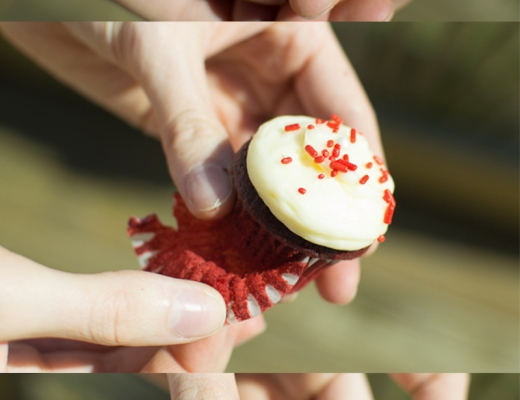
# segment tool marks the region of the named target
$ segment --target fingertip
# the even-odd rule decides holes
[[[379,245],[380,244],[376,241],[372,243],[367,250],[362,256],[363,257],[368,257],[374,254],[377,249],[378,249]]]
[[[320,395],[318,400],[329,400],[341,398],[344,398],[360,400],[372,400],[373,398],[368,380],[365,374],[359,373],[343,373],[336,376],[329,385],[327,385]]]
[[[319,17],[334,7],[337,2],[336,0],[289,0],[289,3],[293,11],[299,16],[305,19],[315,19]]]
[[[395,380],[395,382],[407,392],[414,395],[414,398],[421,399],[432,399],[459,400],[467,398],[470,380],[469,374],[465,373],[393,373],[389,375]]]
[[[181,339],[196,340],[210,336],[218,332],[224,325],[226,317],[226,307],[223,299],[219,292],[209,286],[199,284],[197,285],[188,285],[175,294],[172,304],[169,311],[169,324],[172,335]]]
[[[310,19],[302,17],[295,12],[291,7],[289,3],[287,3],[281,6],[276,17],[276,21],[297,22],[304,22]],[[326,11],[319,16],[311,19],[314,21],[328,21],[330,9],[329,11]]]
[[[171,175],[190,212],[197,218],[209,220],[221,217],[230,211],[234,203],[234,193],[231,174],[231,169],[234,153],[226,131],[218,119],[211,116],[204,115],[202,111],[198,112],[182,112],[164,131],[161,139]]]
[[[180,191],[184,191],[184,198],[189,209],[195,217],[206,220],[218,219],[230,212],[234,204],[235,195],[233,188],[231,176],[228,169],[219,165],[209,162],[205,162],[191,167],[184,180],[184,184]]]
[[[316,280],[316,285],[320,294],[325,300],[334,304],[343,305],[350,303],[356,296],[360,278],[360,264],[358,259],[354,260],[342,261],[326,269]]]
[[[330,11],[330,21],[389,21],[393,17],[394,11],[394,7],[391,0],[370,0],[361,2],[354,0],[347,0],[340,3]]]
[[[389,22],[393,19],[395,12],[395,8],[394,10],[393,6],[389,14],[383,19],[380,20],[383,22]]]

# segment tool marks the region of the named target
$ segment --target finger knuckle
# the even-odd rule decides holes
[[[107,294],[101,295],[94,301],[92,305],[88,328],[88,335],[93,342],[101,344],[120,345],[127,344],[129,340],[127,325],[127,316],[130,315],[132,308],[132,299],[126,287],[120,287]]]
[[[166,125],[163,134],[163,142],[166,149],[178,150],[179,147],[184,147],[183,144],[196,138],[202,136],[206,133],[213,132],[220,129],[216,122],[215,122],[204,113],[197,109],[193,108],[185,108],[174,115]]]

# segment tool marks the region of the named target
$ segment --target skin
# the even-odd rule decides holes
[[[390,20],[395,11],[412,0],[179,0],[173,1],[151,0],[144,2],[137,0],[115,0],[122,6],[142,17],[149,20],[206,21],[244,20],[283,21],[321,20],[338,21],[385,21]]]
[[[172,177],[193,214],[202,219],[220,218],[231,210],[235,197],[228,173],[234,152],[249,139],[263,121],[283,114],[303,114],[326,118],[335,113],[364,133],[375,153],[383,155],[375,114],[354,72],[327,23],[246,24],[104,23],[67,24],[57,23],[4,23],[0,27],[5,36],[35,61],[60,80],[124,120],[161,141]],[[18,371],[35,370],[96,370],[167,372],[194,371],[222,371],[234,346],[264,330],[262,318],[220,329],[224,319],[214,322],[212,330],[202,325],[206,318],[188,318],[188,335],[164,335],[172,295],[183,289],[194,289],[216,300],[216,314],[225,312],[225,305],[217,293],[207,286],[136,271],[74,276],[52,270],[4,250],[0,254],[0,282],[7,287],[17,287],[21,281],[29,285],[26,291],[0,291],[0,320],[10,322],[0,329],[0,369]],[[315,281],[324,300],[339,304],[349,303],[355,295],[359,281],[359,260],[338,263],[324,272]],[[155,317],[145,330],[138,316],[149,317],[153,308]],[[104,307],[92,308],[91,302],[83,303],[85,292]],[[69,288],[67,296],[54,295],[56,287]],[[159,314],[150,304],[163,305]],[[149,288],[149,295],[143,295],[142,288]],[[63,340],[33,340],[50,337]],[[8,344],[10,352],[8,362],[5,356]],[[216,333],[194,343],[186,343]],[[38,283],[31,286],[27,277]],[[104,310],[108,300],[110,313]]]
[[[374,400],[365,374],[350,373],[348,374],[235,374],[212,374],[168,375],[168,381],[171,398],[177,400],[187,400],[203,398],[207,400],[302,400],[306,399],[321,400],[342,400],[346,399],[365,400]],[[469,379],[468,374],[434,374],[426,373],[420,374],[409,373],[405,374],[391,374],[392,378],[409,394],[413,400],[463,400],[467,398]]]
[[[259,317],[234,325],[222,328],[222,321],[215,325],[216,333],[210,332],[204,335],[209,337],[193,342],[197,337],[180,337],[172,332],[168,323],[168,315],[172,294],[195,284],[138,271],[123,271],[89,275],[76,275],[50,269],[12,253],[0,247],[0,275],[2,279],[2,290],[0,296],[0,319],[5,322],[0,326],[0,372],[163,372],[220,371],[224,369],[235,346],[261,333],[265,328],[263,318]],[[205,285],[199,285],[202,290],[212,289]]]

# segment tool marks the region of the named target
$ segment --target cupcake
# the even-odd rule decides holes
[[[255,135],[235,155],[232,174],[237,194],[237,201],[231,213],[219,221],[202,221],[192,217],[179,194],[175,196],[174,215],[177,219],[177,229],[162,225],[154,214],[143,219],[130,218],[128,232],[142,267],[146,270],[182,279],[196,280],[210,285],[221,293],[228,306],[227,322],[231,323],[253,317],[273,306],[285,295],[299,290],[312,280],[324,268],[341,260],[352,259],[361,256],[374,241],[382,242],[395,208],[393,181],[382,159],[370,151],[367,141],[361,133],[344,125],[336,115],[329,120],[322,120],[304,116],[281,116],[263,124]]]

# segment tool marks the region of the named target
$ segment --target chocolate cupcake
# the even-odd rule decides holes
[[[240,321],[254,316],[274,305],[285,295],[299,290],[309,282],[324,268],[338,261],[359,257],[375,240],[382,241],[394,211],[393,182],[382,160],[371,152],[362,134],[342,124],[337,116],[328,121],[302,116],[283,116],[265,123],[252,138],[236,154],[233,165],[233,177],[237,195],[237,201],[231,213],[219,221],[200,221],[191,216],[181,198],[177,194],[174,214],[179,222],[177,230],[162,225],[154,215],[143,219],[131,218],[128,231],[142,266],[146,270],[178,278],[196,280],[213,286],[221,293],[228,306],[228,322]]]

